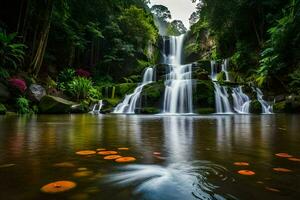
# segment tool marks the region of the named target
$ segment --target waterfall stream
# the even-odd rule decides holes
[[[113,112],[113,113],[120,114],[134,114],[135,112],[137,102],[139,99],[144,86],[145,86],[153,82],[154,80],[154,70],[152,67],[148,67],[145,71],[143,77],[142,83],[136,88],[132,94],[126,95],[123,101],[117,105]]]
[[[163,37],[164,44],[163,48],[164,64],[166,64],[168,69],[167,68],[168,73],[166,74],[165,87],[164,101],[163,106],[163,114],[175,114],[180,113],[193,114],[192,87],[192,64],[183,65],[182,62],[183,47],[184,39],[184,35],[175,37],[175,36]]]

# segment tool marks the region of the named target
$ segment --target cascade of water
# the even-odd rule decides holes
[[[97,103],[94,105],[92,110],[91,113],[96,114],[100,114],[101,110],[103,106],[103,100],[99,100],[98,103]],[[98,110],[97,108],[98,106]]]
[[[215,61],[211,61],[211,78],[213,82],[215,90],[215,99],[216,109],[217,113],[232,113],[232,111],[228,97],[229,97],[226,86],[221,86],[217,81],[216,75],[217,77],[216,63]],[[225,64],[222,65],[222,70],[227,70],[227,65],[225,69]],[[227,77],[226,78],[227,80]]]
[[[182,65],[182,53],[183,49],[184,35],[182,35],[177,37],[173,36],[168,37],[164,37],[164,45],[163,49],[164,57],[164,64],[168,65],[168,73],[166,74],[165,89],[163,109],[163,113],[175,114],[178,113],[193,113],[192,90],[192,64]]]
[[[268,102],[263,99],[263,95],[264,96],[262,91],[258,88],[253,87],[252,89],[256,92],[257,96],[257,99],[260,103],[262,107],[262,113],[265,114],[272,114],[273,112],[272,113],[273,108],[272,107]]]
[[[124,113],[129,114],[133,114],[135,113],[136,105],[144,86],[149,84],[153,82],[154,80],[154,69],[150,67],[148,67],[145,71],[143,77],[142,83],[136,88],[132,94],[126,95],[123,101],[124,102],[119,103],[114,110],[113,113],[124,114]]]
[[[243,92],[242,87],[243,86],[240,86],[232,89],[232,94],[234,106],[234,110],[238,113],[243,114],[248,114],[250,109],[250,105],[251,101],[249,97]]]
[[[222,68],[222,72],[226,73],[225,74],[225,81],[230,81],[228,69],[229,61],[228,59],[224,59],[222,65],[221,64]]]

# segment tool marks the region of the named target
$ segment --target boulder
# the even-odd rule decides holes
[[[4,84],[0,83],[0,102],[5,102],[10,99],[11,96],[9,90]]]
[[[262,108],[261,103],[257,100],[252,100],[250,104],[250,113],[258,114],[262,113]]]
[[[40,85],[36,84],[32,84],[31,86],[30,84],[29,90],[30,94],[29,94],[31,99],[34,101],[38,101],[38,102],[46,95],[46,91],[45,88]]]
[[[63,99],[62,98],[48,95],[47,95],[43,97],[42,98],[39,105],[39,109],[40,113],[49,114],[59,114],[70,113],[72,110],[72,106],[78,105],[74,102],[73,102]]]
[[[6,108],[3,104],[0,103],[0,115],[2,115],[6,114],[7,109]]]

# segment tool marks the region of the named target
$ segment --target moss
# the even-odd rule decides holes
[[[140,112],[142,114],[156,114],[160,113],[160,109],[153,107],[145,107],[141,109]]]
[[[108,113],[112,112],[114,107],[118,105],[118,102],[119,104],[121,100],[117,98],[111,99],[113,98],[107,98],[103,100],[103,104],[102,111],[100,111],[104,113]]]
[[[127,94],[132,93],[137,86],[137,84],[135,83],[124,83],[116,85],[116,93],[115,93],[117,97],[121,97],[122,98]]]
[[[259,101],[257,100],[253,100],[252,102],[251,100],[250,109],[250,113],[253,113],[258,114],[262,113],[262,107]]]
[[[279,102],[274,104],[273,107],[273,111],[276,113],[282,113],[286,111],[286,103],[284,100],[283,102]]]
[[[7,110],[5,106],[2,104],[0,104],[0,115],[2,115],[6,114]]]
[[[142,96],[142,107],[154,107],[158,108],[160,107],[160,103],[162,99],[165,87],[163,82],[156,82],[145,86],[141,94]]]
[[[76,103],[63,99],[59,97],[49,96],[51,95],[47,95],[42,98],[40,103],[39,106],[39,111],[42,113],[52,114],[69,113],[71,112],[71,107],[74,105],[76,105]]]
[[[215,105],[215,99],[214,88],[213,83],[209,80],[200,80],[198,81],[197,81],[195,89],[193,93],[193,97],[194,103],[196,105],[196,109],[198,106],[199,108],[208,107],[214,107]]]
[[[200,108],[196,110],[196,113],[201,114],[210,114],[215,113],[215,108]]]

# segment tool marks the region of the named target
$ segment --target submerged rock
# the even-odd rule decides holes
[[[39,105],[39,109],[41,113],[50,114],[59,114],[70,113],[72,109],[72,106],[76,105],[76,103],[63,99],[59,97],[49,96],[51,95],[45,95],[41,100]]]

